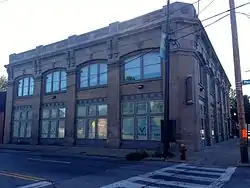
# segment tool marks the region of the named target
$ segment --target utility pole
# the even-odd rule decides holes
[[[245,118],[244,105],[242,87],[241,69],[240,60],[239,50],[238,37],[237,25],[235,9],[235,4],[234,0],[229,0],[231,25],[232,35],[233,55],[234,59],[235,79],[236,89],[237,109],[238,115],[238,119],[240,130],[240,147],[241,159],[241,163],[249,163],[248,150],[247,135],[248,137],[247,131],[245,127]]]
[[[165,67],[164,76],[164,118],[164,141],[164,156],[165,158],[168,156],[170,144],[169,141],[169,118],[169,95],[170,91],[169,87],[170,77],[170,40],[169,36],[170,18],[170,0],[167,0],[167,9],[166,13],[167,13],[166,17],[166,21],[165,26],[166,24],[165,33],[165,37],[164,41],[165,45],[165,51],[164,60],[165,64],[164,69]]]

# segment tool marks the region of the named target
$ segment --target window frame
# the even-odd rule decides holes
[[[41,109],[40,119],[39,134],[39,139],[64,139],[66,135],[66,118],[67,108],[64,106],[51,106],[49,107],[45,107]],[[56,135],[55,137],[51,137],[51,123],[52,121],[56,121]],[[43,122],[46,122],[44,121],[48,121],[48,124],[47,137],[43,137],[42,134],[43,126]],[[59,137],[59,133],[60,121],[63,120],[64,120],[64,133],[63,137]],[[49,116],[45,118],[43,118],[43,110],[49,110]],[[64,108],[65,110],[65,116],[63,117],[60,116],[60,108]],[[52,117],[52,110],[53,110],[56,109],[56,117]]]
[[[108,60],[101,59],[99,60],[93,60],[89,62],[81,64],[81,65],[77,67],[77,86],[78,90],[85,90],[94,88],[107,87],[108,83]],[[96,64],[97,66],[97,84],[92,86],[90,86],[90,66]],[[106,70],[107,78],[107,83],[105,84],[100,84],[100,74],[101,76],[100,69],[101,71],[100,66],[103,65],[103,64],[107,66],[107,72]],[[88,71],[87,74],[87,80],[88,86],[86,87],[81,87],[81,73],[82,69],[86,68],[86,66]]]
[[[121,58],[122,64],[121,68],[120,69],[120,78],[123,84],[124,83],[134,83],[144,81],[157,80],[162,79],[163,75],[163,64],[160,57],[160,52],[159,48],[154,48],[152,49],[146,49],[138,51],[132,52],[126,55]],[[144,59],[145,55],[147,55],[151,53],[159,53],[159,57],[160,61],[159,63],[153,64],[151,65],[155,65],[159,64],[160,66],[160,76],[158,77],[149,78],[145,78],[144,67]],[[139,56],[140,60],[140,67],[139,65],[140,71],[140,79],[136,80],[126,80],[125,77],[125,70],[126,72],[125,65],[130,62],[126,62],[127,59],[132,58],[133,60],[133,57],[136,58],[136,56]]]
[[[33,76],[34,75],[24,75],[22,76],[17,79],[16,78],[15,85],[15,95],[17,98],[30,97],[31,97],[35,95],[35,80]],[[24,92],[24,79],[27,78],[28,78],[28,93],[27,95],[23,95]],[[22,94],[20,97],[19,94],[19,83],[22,79]],[[30,94],[31,86],[31,80],[33,80],[33,94]]]
[[[75,136],[77,140],[104,140],[108,139],[108,106],[107,102],[95,102],[91,103],[78,103],[76,106],[76,119],[75,117],[76,122],[75,125],[76,129]],[[104,138],[99,138],[98,125],[98,123],[100,119],[106,119],[106,137]],[[89,138],[89,124],[90,120],[94,120],[95,122],[95,134],[94,138]],[[79,120],[84,121],[84,137],[78,137],[78,123],[77,123]],[[105,115],[101,115],[97,112],[99,111],[98,106],[101,105],[106,105],[107,109],[107,113]],[[82,107],[85,106],[86,108],[86,115],[84,116],[78,116],[78,107]],[[89,114],[89,107],[91,106],[95,106],[95,115],[91,116]]]
[[[32,108],[24,108],[20,107],[22,108],[13,109],[12,113],[11,124],[11,138],[18,139],[30,139],[32,136]],[[14,125],[17,121],[18,123],[18,137],[14,136]],[[20,136],[20,132],[22,124],[23,123],[25,123],[24,134],[24,136],[22,137]],[[30,128],[29,137],[27,137],[27,131],[28,125],[30,122]],[[21,117],[21,113],[25,113],[25,117],[23,120]],[[16,120],[16,112],[20,113],[19,114],[18,120]],[[31,113],[31,117],[29,119],[29,113]]]
[[[67,92],[68,82],[68,77],[67,70],[63,68],[55,68],[57,69],[50,70],[43,74],[43,93],[46,95],[56,94],[61,93],[65,93]],[[57,72],[59,72],[59,82],[58,87],[59,85],[59,90],[57,91],[53,91],[53,74]],[[66,86],[65,90],[62,90],[61,85],[62,81],[61,78],[62,72],[65,72],[66,76]],[[51,91],[49,92],[46,91],[47,83],[47,76],[51,74],[52,76],[51,87]]]
[[[161,99],[146,99],[148,100],[130,101],[122,101],[121,104],[121,140],[125,141],[129,140],[132,141],[161,141],[161,136],[160,136],[159,140],[153,139],[151,137],[152,131],[152,127],[150,123],[152,117],[161,117],[161,119],[163,119],[164,109],[163,107],[163,112],[151,112],[150,103],[153,102],[161,102],[164,106],[164,101]],[[133,139],[124,139],[123,136],[123,118],[133,118]],[[138,118],[142,118],[140,117],[146,117],[146,139],[138,139],[138,127],[139,127],[137,123]],[[122,107],[124,103],[133,103],[133,113],[129,114],[123,114],[123,109]],[[146,103],[146,112],[144,113],[137,113],[137,105],[142,103]],[[161,135],[161,130],[160,129],[160,133]]]

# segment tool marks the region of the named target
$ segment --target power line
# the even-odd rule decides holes
[[[245,15],[249,20],[250,18],[250,14],[245,13],[241,12],[237,12],[235,13]]]
[[[230,14],[226,14],[228,15],[225,15],[221,17],[213,22],[192,32],[182,36],[175,39],[173,40],[176,41],[180,39],[184,38],[188,36],[196,33],[218,22],[228,16]],[[232,10],[234,9],[229,9],[227,10],[222,12],[209,17],[204,19],[204,20],[200,21],[203,22],[219,16],[226,13],[231,11]],[[134,58],[126,62],[127,63],[131,62],[153,51],[155,49],[151,49],[149,50],[138,56],[137,56]],[[237,9],[247,5],[250,4],[250,2],[246,3],[245,3],[234,8],[235,9]],[[186,28],[188,28],[186,27],[184,28],[175,30],[174,32],[182,30]],[[105,74],[109,72],[104,72],[99,74],[97,75],[100,75]],[[191,27],[194,25],[188,25],[188,27]],[[88,79],[84,80],[82,81],[88,81]],[[97,77],[97,76],[95,77],[91,79],[93,79]],[[123,66],[123,64],[120,65]]]
[[[203,12],[214,2],[216,1],[214,0],[213,0],[207,5],[198,13],[199,15]]]

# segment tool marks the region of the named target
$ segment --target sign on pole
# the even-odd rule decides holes
[[[161,33],[160,49],[160,57],[163,59],[161,60],[165,60],[166,56],[166,52],[165,54],[166,48],[166,42],[165,44],[166,37],[166,33],[164,32]]]
[[[246,80],[243,80],[242,83],[244,85],[250,85],[250,79]]]

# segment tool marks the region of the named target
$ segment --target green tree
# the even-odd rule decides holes
[[[8,81],[6,76],[2,75],[1,77],[0,75],[0,91],[6,91],[7,87],[7,83]]]
[[[238,119],[237,106],[236,95],[236,91],[232,89],[230,89],[229,96],[230,110],[231,116],[234,121],[238,123]],[[245,119],[247,124],[250,124],[250,96],[246,95],[243,96],[244,103],[245,115]]]

